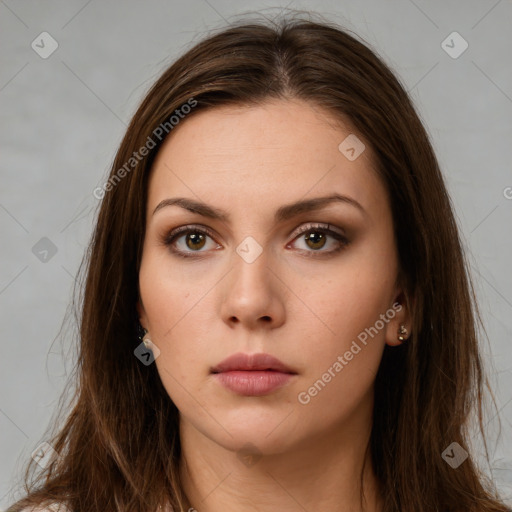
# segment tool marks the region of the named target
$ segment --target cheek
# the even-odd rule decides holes
[[[356,257],[347,257],[330,279],[320,282],[320,286],[307,286],[301,293],[308,297],[316,318],[296,317],[302,322],[297,331],[303,334],[297,338],[302,359],[307,363],[297,402],[305,406],[304,414],[315,412],[311,417],[318,415],[325,419],[334,421],[355,408],[370,393],[384,350],[387,323],[396,315],[392,305],[395,277],[395,262],[391,248],[388,257],[376,247],[368,246],[368,250],[359,252]]]
[[[299,280],[293,292],[300,296],[311,310],[297,316],[294,322],[304,323],[298,331],[304,328],[311,336],[315,333],[325,342],[320,345],[341,350],[367,328],[371,327],[392,305],[395,277],[393,260],[384,258],[380,261],[374,257],[366,257],[364,253],[360,253],[356,256],[349,256],[322,278],[317,277],[306,280]]]
[[[139,275],[139,281],[140,291],[148,321],[151,335],[165,343],[168,338],[172,338],[175,332],[184,328],[184,323],[189,327],[197,327],[201,325],[197,323],[191,325],[190,316],[201,310],[201,303],[208,291],[214,283],[211,272],[204,268],[198,272],[193,263],[178,264],[166,253],[159,254],[154,248],[150,247],[142,262]]]
[[[212,319],[207,317],[211,296],[206,293],[214,283],[208,284],[208,273],[198,272],[189,275],[185,272],[179,272],[177,265],[172,266],[169,257],[164,257],[148,255],[141,265],[139,276],[140,290],[145,312],[147,316],[150,338],[161,352],[155,361],[164,386],[173,400],[180,392],[182,383],[189,387],[204,378],[209,367],[204,363],[210,359],[209,352],[212,348],[211,324]]]

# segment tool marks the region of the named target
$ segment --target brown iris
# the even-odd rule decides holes
[[[188,248],[193,249],[200,249],[204,246],[206,238],[204,234],[195,232],[196,233],[191,233],[187,234],[186,239],[186,243]]]
[[[318,232],[311,232],[313,233],[309,233],[306,237],[306,242],[310,247],[314,249],[318,249],[322,248],[325,244],[326,237],[324,233]],[[309,242],[312,242],[313,245],[310,245]]]

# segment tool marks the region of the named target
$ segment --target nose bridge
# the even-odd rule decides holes
[[[222,315],[225,321],[238,321],[252,326],[261,319],[279,323],[283,316],[283,299],[280,295],[279,284],[274,275],[271,251],[261,245],[252,237],[246,237],[236,248],[233,254],[232,267],[229,278],[225,281],[224,301],[222,307]]]
[[[252,237],[246,237],[237,247],[232,262],[232,280],[231,285],[233,294],[238,296],[241,300],[261,300],[267,295],[272,293],[270,279],[271,279],[269,265],[271,265],[269,249],[262,246]]]

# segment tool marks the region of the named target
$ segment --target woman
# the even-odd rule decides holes
[[[103,200],[89,252],[82,308],[77,400],[65,425],[49,443],[57,454],[44,471],[45,481],[9,509],[16,512],[32,505],[64,504],[71,511],[310,511],[507,511],[477,468],[469,446],[467,427],[471,412],[480,413],[484,380],[478,346],[472,291],[450,202],[429,139],[403,87],[376,54],[354,37],[330,23],[295,19],[273,25],[254,22],[233,26],[200,42],[172,65],[153,86],[135,114],[118,151],[109,179],[93,193]]]

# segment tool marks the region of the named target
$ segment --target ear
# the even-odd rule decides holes
[[[138,315],[139,321],[141,325],[144,329],[148,330],[147,316],[141,299],[139,298],[136,304],[137,313]]]
[[[411,308],[412,302],[400,287],[395,293],[395,297],[388,314],[389,321],[386,326],[386,331],[385,340],[387,345],[392,346],[398,346],[405,342],[398,339],[400,327],[404,326],[408,333],[402,336],[407,339],[411,336],[412,325]],[[393,310],[395,314],[393,315]]]

